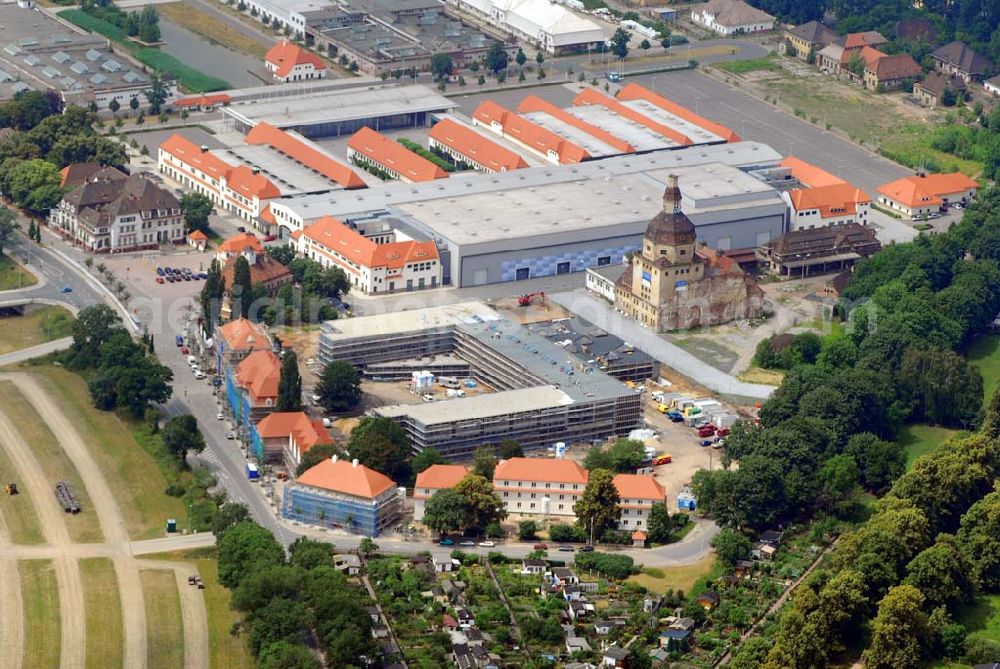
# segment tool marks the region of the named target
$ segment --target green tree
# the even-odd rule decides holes
[[[231,290],[232,312],[234,318],[247,318],[253,299],[253,290],[249,262],[245,256],[241,255],[235,261],[232,286]]]
[[[979,412],[983,395],[983,380],[979,370],[955,352],[911,347],[904,352],[897,379],[900,385],[913,402],[912,417],[916,420],[926,420],[933,423],[960,426],[969,426]]]
[[[164,445],[184,466],[185,462],[185,456],[190,449],[200,453],[205,447],[204,437],[198,427],[196,419],[190,413],[169,418],[162,431],[162,437]]]
[[[452,489],[443,489],[437,491],[426,501],[424,515],[422,520],[423,524],[432,530],[441,534],[449,534],[459,532],[465,528],[468,521],[466,510],[466,499],[464,495]]]
[[[150,88],[143,92],[149,104],[150,113],[155,114],[160,114],[163,105],[169,97],[169,93],[165,84],[159,74],[154,72],[151,76],[150,84]]]
[[[319,397],[319,404],[327,411],[338,413],[351,411],[360,403],[362,394],[359,376],[354,366],[344,361],[332,361],[325,367],[313,392]]]
[[[473,457],[472,472],[491,481],[497,464],[494,447],[490,445],[481,445],[475,451]]]
[[[289,547],[289,564],[293,566],[308,570],[323,566],[328,566],[332,564],[334,548],[333,544],[323,541],[314,540],[307,537],[298,537]]]
[[[622,28],[618,28],[611,39],[611,50],[614,55],[620,59],[625,59],[629,52],[628,45],[631,40],[631,34]]]
[[[532,519],[519,522],[518,527],[518,536],[521,541],[531,541],[537,538],[538,525]]]
[[[977,583],[986,591],[995,592],[1000,590],[1000,484],[996,484],[993,491],[985,496],[970,507],[962,517],[957,537],[963,553],[971,565],[971,574]]]
[[[866,432],[854,435],[848,440],[845,453],[853,457],[859,468],[862,480],[866,488],[878,494],[885,492],[891,484],[905,470],[905,454],[901,446],[895,442],[888,442],[880,439],[871,433]]]
[[[648,39],[643,39],[640,43],[639,47],[645,51],[647,51],[651,48],[652,44],[651,43]]]
[[[589,472],[589,480],[580,498],[573,506],[573,511],[577,518],[578,525],[593,536],[602,536],[607,529],[616,529],[618,521],[620,496],[613,482],[614,473],[606,469],[596,469]]]
[[[352,430],[348,446],[349,453],[363,464],[384,474],[396,481],[407,481],[409,476],[408,456],[410,447],[409,439],[404,431],[395,421],[387,417],[364,417],[356,427]]]
[[[917,669],[923,662],[922,644],[927,637],[927,616],[922,610],[925,600],[924,595],[916,588],[911,585],[901,585],[891,589],[879,603],[878,613],[872,624],[872,642],[862,657],[867,669]]]
[[[917,554],[907,567],[907,576],[904,582],[917,588],[924,595],[927,606],[932,607],[943,605],[953,609],[958,605],[969,601],[974,593],[973,571],[954,536],[941,533],[934,544]]]
[[[430,66],[434,79],[440,81],[448,78],[452,73],[454,66],[451,56],[446,53],[439,53],[432,56]]]
[[[411,470],[415,475],[425,470],[429,467],[436,464],[444,464],[445,460],[438,450],[432,447],[428,447],[423,449],[412,458],[411,463]]]
[[[275,409],[280,412],[293,412],[302,410],[302,382],[298,367],[297,356],[293,350],[285,350],[283,356],[280,373],[277,402]]]
[[[379,553],[380,547],[369,537],[363,537],[359,545],[358,551],[361,556],[367,559]]]
[[[535,59],[536,63],[540,66],[545,62],[545,58],[543,53],[539,50],[536,54]]]
[[[230,589],[236,588],[248,574],[258,571],[272,565],[284,564],[284,550],[269,531],[251,521],[241,521],[225,531],[218,540],[218,563],[220,583]]]
[[[15,213],[9,208],[0,205],[0,256],[4,255],[4,249],[7,243],[11,238],[18,227],[18,224]]]
[[[673,528],[673,522],[665,504],[661,502],[654,502],[650,509],[649,516],[647,522],[647,538],[650,543],[665,543],[669,541]]]
[[[856,77],[861,78],[863,77],[866,66],[864,61],[856,51],[851,56],[847,64],[847,70]]]
[[[470,474],[464,478],[454,487],[455,491],[464,497],[467,511],[467,529],[480,532],[490,523],[502,521],[506,516],[503,503],[495,493],[491,482],[484,477],[474,474]]]
[[[220,311],[225,287],[220,265],[217,259],[213,259],[209,265],[206,279],[199,294],[199,301],[206,335],[212,335],[215,326],[220,322]]]
[[[15,203],[35,214],[41,215],[57,203],[62,196],[59,171],[54,164],[45,160],[35,159],[20,161],[7,175],[7,184],[6,189]]]
[[[825,495],[832,500],[839,500],[844,499],[851,495],[858,486],[860,475],[858,467],[853,457],[847,454],[840,454],[826,461],[821,468],[819,474],[823,487]]]
[[[491,46],[486,56],[485,63],[489,71],[495,75],[507,68],[509,56],[503,44],[496,40]]]
[[[500,441],[498,452],[499,459],[504,460],[519,457],[524,457],[523,449],[519,442],[510,438]]]
[[[523,50],[519,48],[517,53],[515,56],[515,61],[519,68],[523,68],[523,67],[527,61],[527,57]]]
[[[138,97],[132,97],[129,102],[129,107],[133,112],[139,109],[141,104]]]
[[[749,557],[752,546],[750,541],[744,534],[730,528],[724,528],[711,540],[711,546],[715,548],[717,557],[724,562],[733,565],[738,560]]]
[[[214,212],[214,206],[210,198],[200,193],[188,192],[181,197],[180,202],[186,226],[188,231],[199,230],[207,234],[209,230],[209,218]]]
[[[269,601],[263,608],[256,611],[249,623],[248,643],[252,653],[257,657],[265,647],[284,641],[303,644],[311,625],[311,616],[304,603],[279,596]]]
[[[306,646],[294,644],[286,641],[279,641],[263,647],[257,662],[258,669],[321,669],[322,666]]]
[[[87,307],[80,311],[72,327],[73,342],[68,354],[68,362],[70,366],[79,369],[92,368],[98,366],[101,359],[100,352],[103,345],[114,337],[123,334],[127,336],[120,317],[112,308],[104,304],[99,304]]]
[[[111,111],[113,115],[117,113],[120,110],[121,106],[116,98],[110,101],[108,105],[109,110]]]

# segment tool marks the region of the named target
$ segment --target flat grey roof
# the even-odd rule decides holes
[[[641,155],[624,155],[573,165],[526,168],[498,174],[480,175],[464,179],[453,178],[418,184],[391,183],[357,191],[291,196],[272,200],[273,204],[287,207],[307,222],[328,215],[344,218],[363,213],[420,202],[426,203],[488,193],[511,193],[511,198],[497,198],[505,208],[513,204],[515,193],[571,182],[595,184],[628,174],[627,182],[655,184],[657,204],[662,194],[662,184],[655,179],[642,177],[642,173],[660,170],[665,174],[686,167],[710,163],[721,163],[738,168],[751,168],[778,164],[783,157],[764,143],[744,141],[736,143],[690,147]],[[572,199],[561,202],[561,217],[568,229],[579,223],[575,218],[586,209]],[[471,229],[477,227],[478,241],[486,241],[492,237],[511,237],[508,233],[499,233],[494,225],[478,225],[465,214],[464,224]],[[644,203],[643,210],[651,216],[657,211],[658,205],[651,209]],[[431,228],[438,229],[435,221],[427,221]],[[569,191],[579,192],[579,185]]]
[[[224,108],[223,112],[248,124],[255,125],[262,120],[278,127],[296,126],[359,120],[417,112],[447,111],[456,108],[458,104],[424,86],[418,85],[406,85],[317,92],[309,96],[252,102],[240,102]]]
[[[580,146],[593,156],[610,156],[620,154],[620,150],[608,144],[591,134],[543,111],[521,113],[520,116],[524,117]]]
[[[659,170],[648,172],[647,176],[660,182],[665,187],[669,174],[677,174],[682,194],[683,207],[688,215],[705,211],[744,206],[749,203],[760,204],[763,200],[772,203],[782,202],[780,195],[774,187],[740,170],[721,163],[711,163],[671,170]]]
[[[389,335],[439,327],[448,327],[463,323],[483,322],[502,318],[496,311],[481,302],[471,301],[457,304],[399,311],[395,312],[328,321],[322,324],[323,337],[332,341]]]
[[[626,117],[616,114],[604,107],[597,105],[587,105],[576,107],[570,107],[564,110],[577,118],[596,126],[617,137],[628,142],[639,151],[663,149],[677,146],[676,142],[664,136],[654,132],[643,125]]]
[[[382,416],[396,418],[407,416],[424,425],[432,425],[460,421],[483,419],[499,415],[513,414],[574,404],[574,400],[565,392],[553,386],[539,386],[531,388],[505,391],[417,404],[398,404],[376,408],[375,412]]]
[[[281,192],[298,192],[323,191],[340,188],[339,184],[331,181],[283,154],[266,145],[243,145],[215,151],[225,159],[225,153],[233,156],[239,161],[252,167],[256,167],[275,182]]]
[[[648,117],[652,120],[672,128],[687,136],[696,144],[705,142],[720,141],[724,139],[702,127],[675,115],[645,100],[637,99],[638,100],[623,101],[622,104]]]

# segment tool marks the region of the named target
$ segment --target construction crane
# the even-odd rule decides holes
[[[530,306],[536,297],[540,298],[540,300],[544,305],[545,299],[545,293],[541,291],[531,293],[523,294],[518,297],[518,305],[524,307]]]

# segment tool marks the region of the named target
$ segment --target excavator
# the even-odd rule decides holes
[[[545,293],[541,291],[531,293],[523,294],[518,297],[518,305],[522,307],[526,307],[531,305],[535,298],[540,298],[541,304],[545,304]]]

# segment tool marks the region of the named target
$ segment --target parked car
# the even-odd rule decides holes
[[[594,547],[591,545],[586,545],[582,547],[581,547],[580,551],[583,552],[590,552],[594,551]]]
[[[229,440],[234,440],[236,436],[234,431],[228,431],[226,437]]]
[[[180,347],[184,345],[184,340],[183,336],[179,335],[175,335],[175,346]]]
[[[204,372],[199,369],[199,370],[195,371],[194,376],[197,380],[201,380],[205,378],[206,376]]]
[[[265,242],[269,242],[277,240],[277,236],[273,234],[269,234],[264,237],[263,241]]]
[[[573,546],[563,545],[564,546],[559,546],[557,550],[561,552],[575,552],[575,548]]]
[[[67,293],[73,292],[73,291],[72,287],[68,286],[64,286],[60,289],[60,293],[66,294]]]
[[[180,349],[180,353],[183,355],[188,355],[189,351],[188,347],[184,346],[183,345]]]
[[[456,543],[451,539],[449,538],[445,538],[439,541],[439,545],[446,546],[452,546]]]
[[[714,435],[716,431],[715,427],[711,425],[706,425],[698,430],[698,437],[709,437]]]
[[[476,546],[476,542],[471,540],[467,540],[460,542],[459,546],[466,547],[474,547]]]
[[[485,547],[490,548],[495,547],[495,542],[491,541],[483,541],[479,543],[480,548],[481,547]]]
[[[224,420],[224,415],[222,412],[218,412],[216,418],[219,420]]]
[[[540,551],[545,550],[549,549],[548,548],[547,544],[543,543],[538,543],[533,546],[533,550]]]
[[[722,428],[717,430],[716,435],[720,437],[724,437],[729,435],[731,431],[730,428]]]
[[[171,275],[173,272],[172,268],[168,267],[164,267],[166,268],[161,268],[163,269],[163,273],[167,275]]]
[[[155,280],[157,284],[163,284],[165,283],[165,279],[161,276],[159,278],[158,276]]]
[[[702,439],[698,442],[700,447],[705,447],[709,446],[713,444],[713,441],[709,439]]]
[[[674,410],[666,412],[667,417],[673,422],[681,422],[685,419],[681,413]]]
[[[156,269],[156,273],[159,277],[163,277],[165,273],[164,269],[161,267],[157,267]]]
[[[421,399],[425,402],[431,402],[435,401],[435,398],[430,394],[424,394]]]

